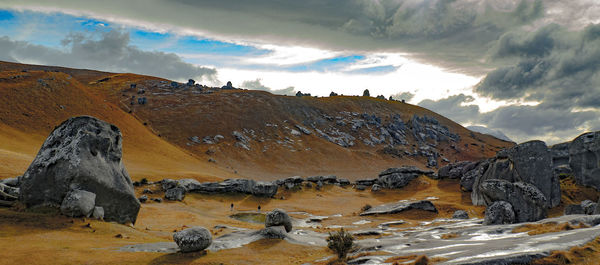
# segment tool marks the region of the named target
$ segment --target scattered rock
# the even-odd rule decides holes
[[[183,187],[179,186],[172,188],[167,190],[165,193],[165,199],[173,201],[183,201],[183,200],[185,196],[185,190]]]
[[[429,175],[433,174],[433,171],[424,171],[417,168],[413,166],[407,166],[399,168],[390,168],[380,173],[378,181],[384,188],[393,189],[398,188],[402,188],[409,184],[411,180],[415,179],[421,175]]]
[[[590,215],[594,214],[594,211],[598,204],[590,200],[585,200],[580,203],[580,204],[584,210],[585,214]]]
[[[189,228],[175,233],[173,235],[173,239],[179,248],[181,252],[194,252],[203,250],[209,247],[212,243],[212,236],[210,232],[205,228],[196,226],[196,227]]]
[[[153,194],[153,191],[149,189],[144,189],[142,193],[145,194]]]
[[[283,226],[284,227],[286,232],[290,232],[292,229],[292,224],[291,219],[287,213],[283,210],[279,209],[274,209],[274,210],[268,213],[267,213],[265,221],[265,227],[279,226]]]
[[[80,216],[89,217],[94,210],[96,196],[94,193],[82,190],[71,190],[65,197],[60,207],[61,213],[67,216],[74,217],[82,217]]]
[[[258,231],[259,234],[265,238],[274,239],[285,239],[287,236],[287,232],[285,227],[283,226],[272,226],[264,228]]]
[[[101,206],[105,211],[105,220],[123,223],[129,222],[135,223],[140,206],[134,192],[132,182],[122,162],[122,136],[120,130],[115,126],[92,117],[82,116],[68,119],[57,127],[46,140],[38,154],[21,179],[20,188],[20,200],[28,207],[47,205],[58,207],[62,204],[63,199],[72,189],[76,189],[88,191],[96,195],[95,202],[97,206]]]
[[[377,184],[374,184],[371,189],[371,192],[377,192],[381,190],[381,186]]]
[[[278,185],[272,182],[268,182],[243,179],[228,179],[222,182],[211,182],[199,183],[198,181],[191,179],[183,179],[177,181],[180,186],[184,187],[186,192],[207,193],[239,193],[250,194],[262,197],[272,197],[277,193]],[[163,184],[164,186],[164,179]]]
[[[359,214],[361,216],[380,214],[393,214],[412,209],[418,209],[432,212],[436,213],[438,212],[436,208],[430,201],[426,200],[422,200],[420,201],[401,201],[394,203],[386,204],[374,207],[371,208]]]
[[[162,198],[152,198],[152,200],[158,203],[162,203]]]
[[[507,202],[503,201],[497,201],[492,204],[485,209],[485,215],[483,223],[484,225],[507,224],[511,224],[515,222],[515,213],[511,204]]]
[[[138,199],[141,203],[145,203],[148,199],[148,196],[147,195],[143,195],[138,198]]]
[[[459,210],[455,211],[452,217],[454,219],[469,219],[469,216],[467,212],[463,210]]]
[[[580,204],[571,204],[573,205],[568,205],[566,206],[564,211],[564,215],[585,214],[585,210],[583,208]]]

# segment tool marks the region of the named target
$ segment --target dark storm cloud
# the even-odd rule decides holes
[[[29,1],[5,0],[0,6],[35,9],[46,8],[68,12],[75,15],[90,15],[98,18],[150,27],[163,27],[188,33],[195,31],[199,33],[228,40],[244,40],[293,45],[307,45],[335,50],[374,51],[395,51],[412,52],[421,59],[467,72],[483,73],[481,60],[489,48],[503,33],[538,21],[544,16],[546,8],[545,3],[566,5],[557,1],[523,0],[393,0],[386,1],[364,0],[339,1],[335,0],[317,0],[295,1],[267,0],[246,1],[228,0],[205,0],[201,1],[185,0],[166,1],[162,0],[102,1],[83,0],[79,1],[58,0],[54,1]]]
[[[600,110],[575,111],[571,108],[556,107],[552,104],[544,103],[534,106],[522,106],[512,105],[504,106],[489,112],[481,113],[477,105],[468,105],[474,101],[472,97],[461,94],[435,101],[429,100],[422,101],[418,105],[431,109],[453,120],[463,124],[483,124],[489,129],[501,131],[517,142],[521,142],[536,139],[541,139],[551,144],[569,140],[586,131],[596,130],[600,129]]]
[[[573,32],[556,25],[550,25],[533,32],[517,34],[513,33],[508,33],[499,40],[494,57],[508,57],[513,56],[518,58],[518,62],[514,65],[502,67],[490,72],[476,88],[477,93],[497,99],[516,99],[523,98],[527,100],[543,102],[568,109],[575,107],[588,108],[588,107],[599,108],[600,94],[600,25],[591,25],[579,32]]]
[[[0,37],[0,59],[8,61],[63,66],[77,68],[86,68],[116,72],[128,72],[156,76],[178,80],[184,80],[191,78],[209,80],[214,80],[216,73],[215,69],[200,67],[184,62],[179,56],[169,53],[150,51],[144,51],[134,46],[129,45],[129,34],[113,30],[108,32],[100,33],[99,39],[94,34],[86,35],[79,33],[72,33],[63,40],[65,51],[19,41],[14,41],[7,37]]]
[[[260,90],[269,92],[274,94],[285,95],[292,96],[290,95],[295,95],[295,88],[293,87],[289,87],[284,89],[276,90],[270,88],[265,86],[261,83],[261,79],[258,79],[254,80],[244,81],[241,86],[241,88],[253,90]]]
[[[451,119],[459,123],[465,123],[470,122],[478,118],[479,112],[479,108],[477,105],[473,105],[474,98],[463,94],[459,94],[442,99],[436,101],[430,100],[425,100],[421,101],[418,105],[434,111]]]

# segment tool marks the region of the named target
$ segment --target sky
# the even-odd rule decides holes
[[[181,81],[191,78],[202,84],[220,86],[231,80],[235,87],[265,90],[276,94],[293,95],[298,91],[324,97],[333,92],[345,95],[362,95],[362,90],[369,89],[370,94],[396,98],[431,109],[465,126],[478,125],[501,131],[517,142],[540,139],[552,144],[570,140],[587,131],[600,130],[600,2],[595,0],[350,0],[309,0],[299,1],[265,0],[242,1],[226,0],[155,0],[55,1],[0,0],[0,60],[16,62],[145,74]]]

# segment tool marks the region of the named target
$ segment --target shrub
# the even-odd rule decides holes
[[[337,254],[338,258],[342,260],[346,258],[347,254],[353,249],[353,245],[354,237],[348,232],[341,228],[338,232],[330,233],[328,239],[327,237],[328,248]]]

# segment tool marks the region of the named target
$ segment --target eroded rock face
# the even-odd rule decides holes
[[[192,179],[183,179],[175,181],[175,180],[166,179],[162,181],[162,188],[166,191],[175,187],[184,187],[185,192],[208,193],[239,193],[250,194],[262,197],[272,197],[278,192],[278,185],[272,182],[258,181],[246,179],[230,179],[220,182],[209,182],[201,183]]]
[[[475,179],[473,184],[472,201],[474,205],[490,205],[492,201],[484,199],[481,189],[481,184],[488,180],[504,180],[511,183],[516,182],[528,183],[537,188],[546,197],[545,206],[548,208],[556,206],[560,203],[560,185],[558,177],[553,174],[551,154],[545,143],[541,141],[532,141],[520,144],[510,149],[499,151],[495,158],[490,161],[489,165],[483,174]]]
[[[19,199],[28,207],[43,205],[59,207],[62,203],[67,193],[74,189],[87,191],[96,194],[95,205],[103,208],[105,212],[105,220],[123,223],[130,222],[135,223],[140,206],[139,202],[135,196],[131,180],[122,162],[122,136],[120,130],[115,126],[92,117],[82,116],[68,119],[56,128],[45,141],[38,154],[21,179]]]
[[[484,225],[505,224],[511,224],[515,222],[515,214],[512,206],[510,203],[503,201],[497,201],[487,207],[485,211],[485,215],[483,223]]]
[[[413,166],[404,166],[406,167],[394,168],[390,168],[380,173],[377,182],[381,184],[382,187],[390,189],[398,188],[402,188],[409,184],[412,180],[422,175],[429,175],[433,174],[433,171],[424,171],[417,168]]]
[[[569,153],[570,159],[569,164],[575,179],[578,184],[593,187],[600,191],[600,131],[594,132],[583,134],[574,139],[569,146]]]
[[[510,203],[514,211],[515,221],[520,222],[528,222],[537,221],[546,218],[547,214],[546,203],[546,199],[543,193],[533,185],[525,182],[518,182],[512,183],[506,180],[494,179],[483,181],[480,187],[482,195],[487,205],[491,205],[498,201],[504,201]]]
[[[175,242],[178,246],[181,252],[191,252],[200,251],[205,249],[209,247],[212,243],[212,236],[210,232],[205,228],[197,226],[180,231],[173,234],[173,238]]]
[[[265,221],[265,227],[267,228],[271,227],[282,226],[284,227],[286,232],[288,232],[292,231],[292,224],[291,219],[287,213],[283,210],[279,209],[274,209],[274,210],[268,213],[267,213]]]
[[[360,216],[374,215],[381,214],[393,214],[401,212],[412,209],[416,209],[428,211],[438,213],[438,211],[431,201],[425,200],[420,201],[402,201],[380,205],[369,209],[361,213],[360,212]]]

